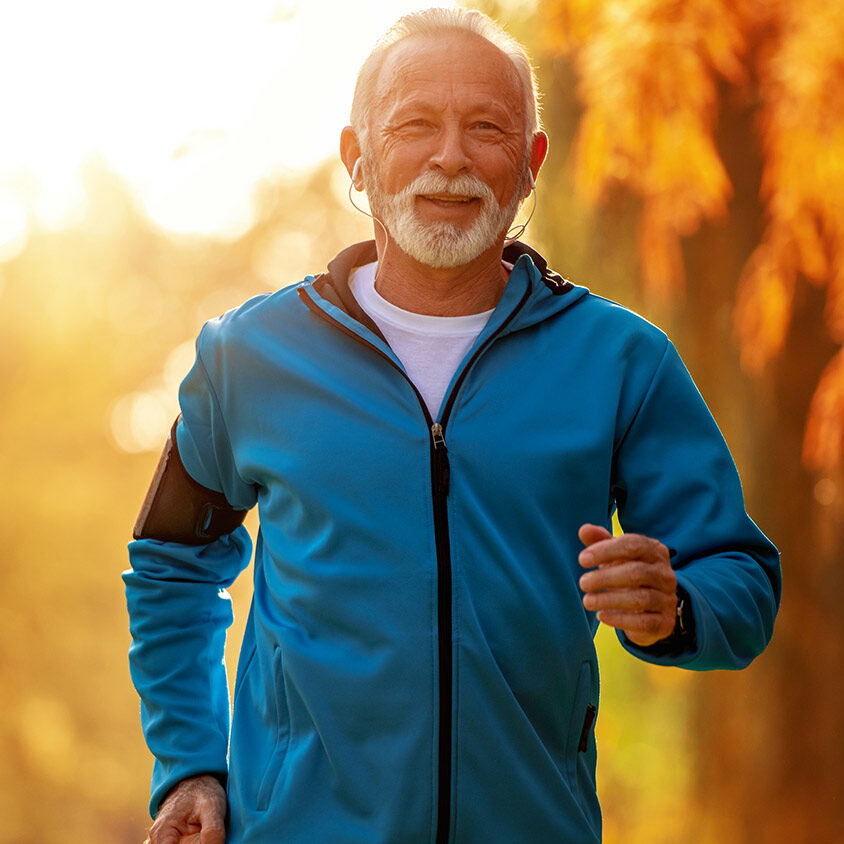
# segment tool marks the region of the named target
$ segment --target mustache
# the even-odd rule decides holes
[[[426,194],[444,194],[477,198],[487,202],[495,202],[495,197],[491,189],[479,178],[469,174],[464,174],[450,177],[438,172],[433,171],[421,175],[400,191],[396,196],[402,199],[412,199],[415,195]]]

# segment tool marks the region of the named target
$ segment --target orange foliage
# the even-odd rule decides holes
[[[844,82],[844,62],[841,57],[841,45],[844,40],[844,10],[836,3],[803,0],[800,4],[782,5],[778,49],[763,54],[760,64],[761,124],[765,161],[763,184],[770,220],[765,239],[791,246],[795,269],[814,282],[834,285],[836,298],[841,298],[844,278],[841,271],[844,258]],[[837,327],[835,340],[844,341],[844,333]]]
[[[844,12],[834,4],[805,0],[799,4],[778,3],[772,6],[779,36],[769,49],[760,50],[757,70],[761,103],[759,125],[764,158],[762,193],[767,203],[768,222],[762,243],[747,266],[736,314],[736,325],[745,358],[756,360],[749,368],[758,370],[780,350],[786,332],[757,320],[758,326],[753,328],[754,317],[740,305],[743,288],[766,283],[757,274],[772,272],[787,286],[793,286],[798,274],[814,283],[828,286],[827,324],[835,341],[844,341],[844,109],[841,87],[844,82],[844,66],[839,55],[844,32]],[[771,261],[755,260],[760,252],[776,256],[772,267],[764,268]],[[779,337],[778,343],[765,343],[766,335]],[[765,349],[764,354],[747,350],[755,345]],[[812,437],[817,426],[810,424],[806,435]]]
[[[765,242],[754,251],[739,282],[735,306],[735,317],[736,332],[740,342],[742,367],[748,372],[759,373],[765,365],[782,348],[789,325],[795,282],[793,266],[779,255],[771,243]]]
[[[827,288],[826,326],[834,340],[844,343],[844,95],[844,59],[844,12],[840,3],[821,0],[545,0],[542,7],[551,49],[570,54],[579,78],[578,92],[584,108],[575,149],[576,189],[590,202],[600,202],[615,183],[642,197],[639,243],[645,291],[664,300],[682,292],[684,280],[680,238],[695,232],[703,219],[726,215],[732,187],[713,139],[719,79],[742,88],[758,102],[759,147],[764,161],[762,195],[766,208],[765,232],[739,280],[734,318],[745,370],[758,373],[780,352],[788,332],[794,289],[799,277]],[[840,458],[844,423],[844,402],[829,398],[844,395],[844,363],[832,363],[819,384],[807,430],[806,460],[816,463]]]
[[[624,184],[642,197],[644,205],[639,241],[646,290],[664,297],[681,291],[684,271],[679,255],[679,237],[693,233],[702,219],[723,216],[732,189],[712,137],[718,73],[736,81],[743,77],[739,57],[745,45],[731,0],[633,0],[627,3],[580,0],[546,3],[553,47],[572,52],[579,78],[579,95],[585,108],[575,147],[577,188],[589,201],[598,202],[613,183]]]
[[[807,427],[803,456],[805,464],[815,470],[819,471],[839,463],[844,453],[844,350],[840,350],[828,365],[821,378],[813,398]]]

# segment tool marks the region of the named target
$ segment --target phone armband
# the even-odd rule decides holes
[[[237,510],[230,505],[223,494],[200,484],[189,475],[180,458],[176,440],[176,430],[180,417],[177,418],[172,427],[148,491],[133,529],[133,539],[150,539],[194,545],[207,544],[235,530],[244,520],[247,510]]]

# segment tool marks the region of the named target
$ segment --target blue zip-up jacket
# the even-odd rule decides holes
[[[237,671],[230,739],[223,642],[232,615],[226,588],[248,563],[252,545],[243,527],[204,547],[142,539],[129,545],[132,568],[125,576],[133,639],[130,658],[147,741],[155,757],[151,811],[181,778],[206,771],[228,776],[231,844],[362,844],[599,842],[602,826],[595,788],[594,716],[598,705],[598,672],[593,640],[598,621],[581,604],[578,527],[586,522],[608,525],[616,507],[623,529],[657,538],[672,549],[677,578],[692,604],[697,639],[680,652],[623,645],[641,659],[695,669],[742,668],[764,649],[771,635],[780,593],[778,553],[745,513],[739,478],[723,438],[670,341],[647,321],[550,273],[539,256],[517,244],[506,255],[516,263],[498,306],[452,380],[436,420],[431,418],[398,359],[349,294],[348,270],[376,258],[371,242],[347,249],[329,266],[330,274],[257,298],[207,324],[198,338],[196,363],[181,387],[177,442],[184,466],[198,483],[223,493],[235,509],[259,508],[252,605]]]

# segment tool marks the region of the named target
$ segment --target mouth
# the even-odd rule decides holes
[[[420,194],[419,197],[427,201],[443,207],[451,207],[471,204],[479,201],[478,197],[474,196],[450,194]]]

